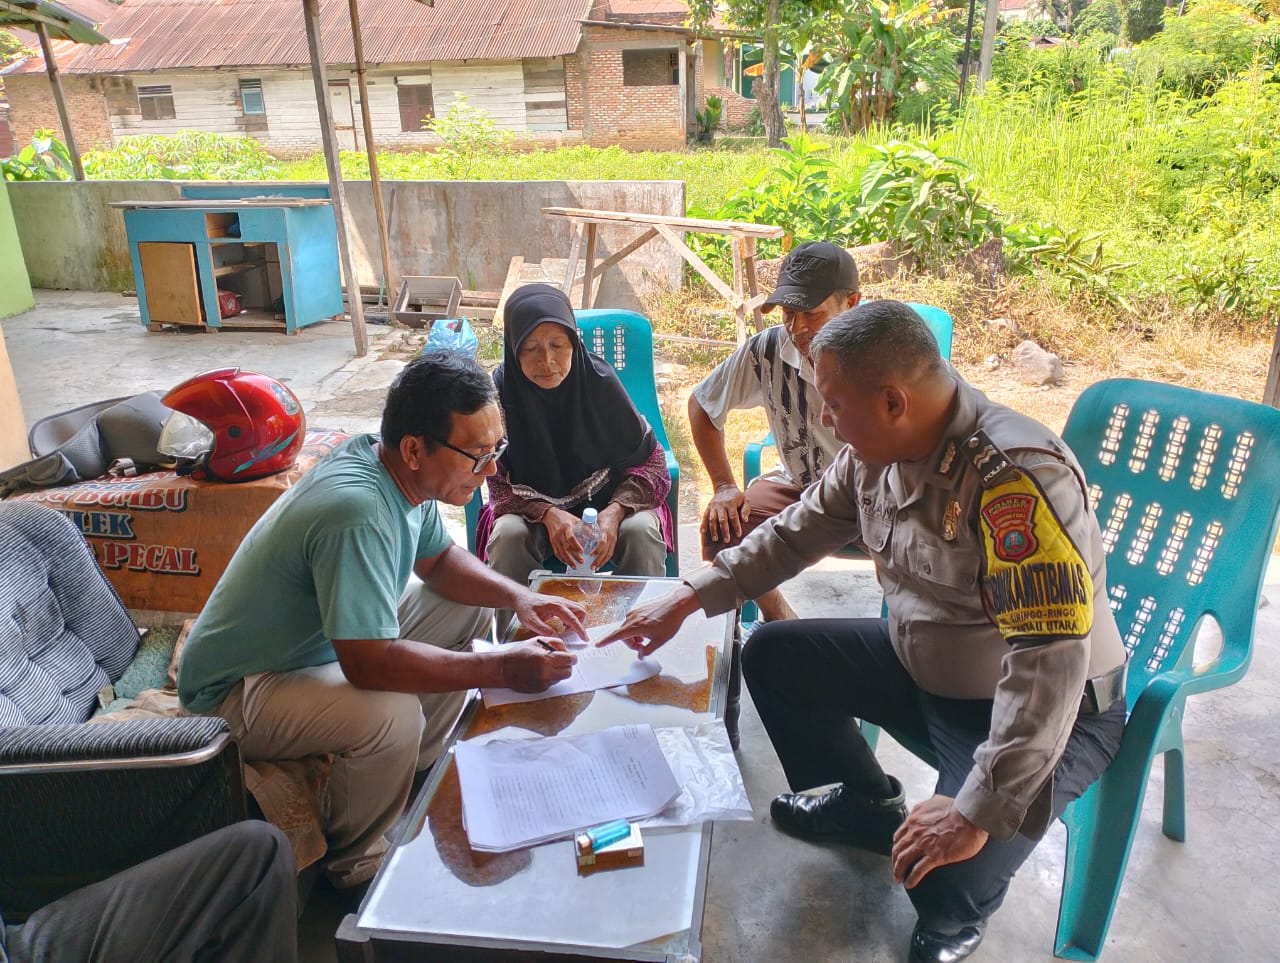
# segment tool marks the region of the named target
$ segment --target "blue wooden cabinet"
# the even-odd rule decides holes
[[[223,327],[256,328],[294,333],[296,329],[344,314],[334,215],[328,196],[189,197],[167,202],[116,202],[113,206],[122,207],[143,325],[155,331],[168,324],[216,329]],[[218,289],[237,294],[245,313],[223,318],[219,309]]]

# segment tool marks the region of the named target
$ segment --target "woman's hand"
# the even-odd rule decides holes
[[[576,516],[555,507],[548,509],[541,522],[547,530],[551,547],[554,554],[567,568],[573,568],[580,564],[584,557],[583,548],[574,535],[574,529],[580,520]]]
[[[611,502],[606,508],[598,512],[597,522],[600,533],[599,545],[595,551],[592,567],[592,571],[598,571],[602,566],[610,561],[616,551],[620,525],[626,513],[622,506]]]

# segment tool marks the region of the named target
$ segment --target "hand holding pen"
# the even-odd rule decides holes
[[[558,639],[540,636],[525,641],[502,646],[499,652],[501,658],[502,680],[504,686],[520,692],[540,692],[570,676],[577,657],[567,651],[563,643]]]

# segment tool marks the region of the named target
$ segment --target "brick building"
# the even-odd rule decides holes
[[[407,0],[361,0],[370,117],[379,148],[428,147],[439,142],[424,123],[446,111],[459,92],[522,142],[536,144],[584,143],[658,149],[683,148],[710,91],[727,99],[727,117],[743,117],[746,109],[727,88],[723,31],[701,39],[683,24],[689,13],[679,0],[457,0],[444,11]],[[81,149],[114,146],[120,137],[192,129],[254,136],[276,155],[312,152],[321,144],[301,11],[298,0],[257,0],[253,3],[226,3],[215,0],[124,0],[99,28],[113,43],[94,47],[57,43],[55,51]],[[338,140],[345,149],[362,148],[361,106],[345,6],[332,5],[321,12],[322,41],[329,63],[329,87]],[[18,60],[3,70],[15,139],[22,144],[40,127],[57,127],[57,117],[40,56]]]
[[[25,128],[21,139],[15,138],[10,121],[11,112],[4,86],[0,83],[0,157],[7,157],[17,152],[30,141],[30,134]],[[59,5],[77,15],[89,24],[99,25],[117,10],[116,5],[108,0],[60,0]],[[37,35],[30,31],[8,27],[0,27],[14,36],[20,45],[21,50],[38,51],[40,46]],[[53,121],[30,129],[37,129],[41,126],[58,129],[57,116],[47,79],[43,91],[43,100],[49,108],[47,115]],[[68,108],[74,114],[76,106],[83,106],[83,100],[79,99],[73,104],[68,91]],[[0,61],[0,75],[8,64]],[[91,130],[97,125],[91,122],[86,126]],[[90,107],[91,114],[96,108]],[[40,109],[44,115],[42,102]]]

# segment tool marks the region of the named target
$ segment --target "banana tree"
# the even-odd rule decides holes
[[[892,0],[846,0],[839,16],[810,20],[810,44],[823,51],[829,63],[818,83],[818,92],[827,94],[844,133],[851,134],[891,119],[895,105],[912,85],[931,86],[955,82],[956,38],[938,25],[946,18],[958,14],[961,8],[945,9],[939,0],[930,0],[902,5]]]

